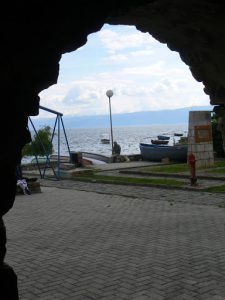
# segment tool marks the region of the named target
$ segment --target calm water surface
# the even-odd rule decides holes
[[[157,135],[165,134],[171,136],[169,144],[173,145],[173,142],[180,138],[174,137],[174,133],[183,133],[185,137],[187,135],[188,125],[186,124],[182,124],[178,125],[157,125],[141,126],[117,127],[113,128],[113,139],[117,141],[121,146],[121,153],[126,155],[131,154],[140,154],[139,143],[142,142],[147,143],[151,143],[151,139],[157,139]],[[66,129],[66,134],[70,150],[71,151],[79,152],[80,151],[90,152],[102,154],[107,156],[111,154],[111,144],[101,144],[101,139],[102,135],[108,134],[109,138],[111,138],[110,133],[110,129],[104,128],[84,128],[82,129],[78,128],[73,129]],[[60,148],[59,150],[61,155],[68,155],[68,148],[63,130],[60,135]],[[55,136],[53,140],[54,149],[54,153],[58,153],[58,135]]]

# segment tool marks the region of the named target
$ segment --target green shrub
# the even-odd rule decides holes
[[[33,155],[42,156],[49,155],[53,153],[54,151],[52,141],[52,137],[51,128],[48,126],[44,126],[43,128],[39,129],[35,135],[34,136],[31,143],[25,145],[22,151],[22,156],[35,156]]]

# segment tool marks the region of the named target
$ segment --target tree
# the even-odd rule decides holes
[[[221,132],[217,129],[218,127],[218,116],[214,113],[211,118],[212,129],[213,145],[214,150],[217,156],[222,157],[224,157],[225,155],[223,148],[223,143],[222,136]]]
[[[44,126],[43,128],[39,129],[32,140],[32,142],[24,146],[23,150],[22,151],[22,156],[33,156],[35,155],[44,156],[52,154],[54,152],[53,145],[51,139],[52,139],[52,135],[50,126]]]

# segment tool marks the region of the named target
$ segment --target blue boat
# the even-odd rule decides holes
[[[156,162],[160,162],[165,158],[169,159],[172,162],[187,162],[187,156],[188,146],[186,145],[176,145],[172,146],[164,145],[149,144],[141,143],[139,144],[141,155],[143,160]]]
[[[156,137],[160,140],[168,140],[171,138],[169,136],[163,135],[159,135]]]

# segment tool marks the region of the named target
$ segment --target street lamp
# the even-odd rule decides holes
[[[111,107],[111,103],[110,99],[113,95],[113,91],[112,90],[108,90],[106,93],[106,94],[109,99],[109,103],[110,119],[111,135],[112,152],[113,155],[113,137],[112,122]]]

